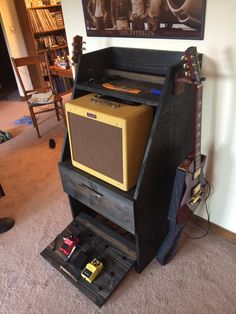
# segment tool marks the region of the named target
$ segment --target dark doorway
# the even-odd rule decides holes
[[[18,89],[15,78],[11,62],[8,52],[7,46],[5,40],[1,23],[0,24],[0,100],[17,99],[19,99],[19,94]]]

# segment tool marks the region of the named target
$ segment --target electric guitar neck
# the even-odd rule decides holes
[[[201,173],[203,165],[203,161],[204,163],[206,158],[201,155],[201,132],[202,122],[201,124],[202,116],[202,100],[203,86],[202,82],[204,79],[201,74],[201,69],[198,55],[196,47],[189,47],[185,52],[183,59],[184,62],[183,67],[185,70],[185,77],[194,85],[195,97],[195,103],[194,126],[194,143],[192,153],[189,157],[191,168],[193,172],[192,179],[192,183],[194,182],[194,186],[191,192],[190,204],[198,203],[201,199],[202,194],[201,187]],[[179,167],[181,170],[181,165]]]
[[[165,264],[174,256],[178,239],[184,227],[193,213],[198,207],[204,197],[205,178],[203,172],[204,165],[207,157],[201,154],[201,129],[202,107],[202,93],[203,89],[201,71],[196,47],[189,47],[185,52],[183,58],[184,63],[183,65],[186,81],[194,86],[195,97],[194,110],[195,108],[194,121],[194,135],[192,153],[186,159],[181,162],[177,168],[174,182],[168,214],[169,224],[169,230],[166,237],[159,249],[157,255],[157,259],[162,265]]]
[[[196,47],[189,47],[186,51],[183,59],[184,63],[183,66],[185,70],[185,75],[195,87],[195,121],[194,148],[193,152],[194,160],[194,168],[196,175],[200,172],[201,162],[201,126],[202,104],[202,98],[203,86],[202,82],[204,79],[201,74],[201,71],[199,59]]]

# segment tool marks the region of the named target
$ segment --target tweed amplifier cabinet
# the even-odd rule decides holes
[[[153,119],[152,106],[140,105],[134,106],[96,97],[96,94],[92,93],[67,102],[66,105],[66,112],[72,162],[74,166],[103,180],[125,191],[127,191],[136,184],[147,144]]]

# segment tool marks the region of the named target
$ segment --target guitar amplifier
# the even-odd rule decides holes
[[[96,94],[92,93],[73,100],[65,104],[72,164],[76,167],[123,190],[127,191],[136,184],[147,144],[152,123],[153,117],[152,107],[145,105],[129,105],[96,97]]]

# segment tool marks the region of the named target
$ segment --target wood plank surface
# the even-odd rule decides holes
[[[101,307],[111,294],[132,266],[136,259],[136,255],[132,248],[133,245],[117,234],[107,228],[91,217],[83,213],[75,218],[71,224],[60,234],[56,238],[52,243],[41,252],[41,255],[59,271],[93,302]],[[80,274],[84,266],[80,269],[74,267],[71,261],[67,262],[66,257],[59,249],[63,242],[63,237],[74,235],[80,238],[81,242],[77,251],[85,253],[88,257],[88,262],[95,258],[99,260],[103,263],[104,267],[93,283],[88,283]]]
[[[115,193],[85,176],[81,175],[78,171],[73,171],[62,164],[59,166],[64,191],[68,194],[109,219],[133,234],[135,234],[134,217],[133,201],[123,197]]]
[[[66,69],[60,68],[62,67],[54,66],[49,66],[49,69],[52,75],[56,75],[69,78],[73,78],[72,69],[73,68]]]

